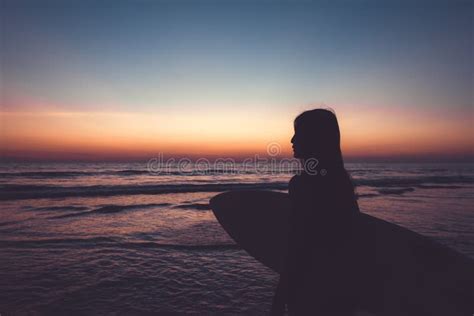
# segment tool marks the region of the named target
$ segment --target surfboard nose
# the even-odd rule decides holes
[[[218,208],[220,208],[220,206],[224,200],[226,200],[227,193],[230,193],[228,192],[223,192],[225,193],[221,193],[214,196],[209,200],[209,202],[211,209]]]

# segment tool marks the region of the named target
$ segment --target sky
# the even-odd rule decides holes
[[[0,115],[0,158],[65,160],[142,159],[162,153],[169,156],[212,157],[242,157],[265,152],[268,143],[281,144],[282,156],[290,156],[294,117],[305,110],[317,107],[329,107],[337,113],[341,128],[343,152],[346,158],[357,160],[391,159],[396,160],[474,160],[473,38],[473,1],[273,1],[183,1],[21,1],[1,0]]]

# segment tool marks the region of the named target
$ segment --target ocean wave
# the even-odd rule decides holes
[[[115,185],[71,186],[71,187],[48,185],[30,185],[6,184],[0,185],[0,200],[36,199],[43,198],[88,197],[126,195],[159,194],[201,192],[219,192],[231,190],[287,190],[287,182],[257,182],[251,183],[229,182],[206,182],[208,183],[180,184],[128,185]],[[414,188],[428,188],[432,189],[441,188],[445,189],[450,188],[460,188],[467,184],[470,185],[474,183],[474,178],[467,176],[424,176],[422,177],[410,177],[363,178],[354,179],[355,186],[366,186],[380,189],[382,194],[394,194],[386,188],[404,188],[404,190],[411,190]]]
[[[459,189],[463,188],[463,186],[455,185],[436,185],[422,184],[417,186],[418,188],[427,189]]]
[[[70,171],[36,171],[32,172],[1,172],[0,177],[7,178],[25,177],[28,178],[65,178],[82,176],[89,175],[98,174],[92,172]]]
[[[164,175],[169,176],[173,176],[212,175],[235,174],[255,174],[255,169],[248,170],[237,168],[210,168],[212,169],[194,170],[157,170],[157,172],[153,172],[149,170],[143,169],[106,170],[88,171],[37,171],[15,172],[0,172],[0,177],[5,178],[26,178],[45,179],[68,178],[84,177],[107,176],[121,176],[121,177],[145,175],[156,176]],[[275,171],[269,170],[268,174]],[[265,173],[263,169],[261,171]]]
[[[46,207],[39,207],[35,208],[33,207],[29,207],[28,210],[35,211],[83,211],[88,210],[88,207],[82,206],[48,206]]]
[[[18,223],[18,221],[3,221],[5,222],[0,222],[0,227],[4,226],[13,225]]]
[[[123,170],[114,170],[92,171],[42,171],[20,172],[0,172],[0,177],[7,178],[46,178],[44,179],[53,178],[60,178],[83,177],[91,176],[114,175],[125,176],[142,175],[150,173],[148,170],[142,170],[127,169]]]
[[[359,186],[382,187],[419,187],[423,185],[442,184],[442,185],[453,184],[474,184],[474,177],[468,176],[421,176],[419,177],[395,177],[371,178],[362,178],[354,179],[355,184]]]
[[[204,210],[210,210],[210,205],[207,203],[188,203],[186,204],[181,204],[174,207],[175,208],[185,209]]]
[[[358,198],[368,198],[377,197],[380,195],[378,194],[372,193],[369,193],[365,194],[356,194]]]
[[[405,188],[390,188],[380,189],[377,191],[381,194],[386,195],[401,195],[408,192],[412,192],[416,189],[415,188],[409,187]]]
[[[79,247],[83,248],[94,247],[100,247],[104,248],[108,247],[129,248],[152,248],[178,250],[189,251],[202,251],[225,250],[240,249],[241,247],[234,243],[216,244],[181,244],[146,241],[125,241],[120,238],[106,237],[93,237],[89,238],[57,238],[30,240],[0,240],[0,247],[5,248],[48,248]]]
[[[50,219],[58,219],[74,217],[87,216],[95,215],[99,214],[112,214],[130,210],[141,209],[145,208],[162,207],[169,206],[169,203],[160,203],[158,204],[154,203],[149,204],[143,204],[121,205],[106,205],[95,209],[90,211],[81,212],[62,215],[50,217]]]
[[[29,185],[0,185],[0,200],[34,199],[45,198],[86,197],[125,195],[159,194],[174,193],[203,192],[220,192],[229,190],[250,189],[248,190],[270,189],[287,189],[287,182],[277,182],[275,183],[220,183],[198,184],[170,184],[148,185],[128,185],[106,186],[87,186],[71,187],[51,186]]]

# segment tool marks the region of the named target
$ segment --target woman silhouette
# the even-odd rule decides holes
[[[351,180],[344,167],[340,144],[340,133],[336,116],[330,110],[316,109],[301,113],[294,121],[294,135],[291,141],[293,145],[294,157],[301,160],[303,167],[302,173],[293,177],[289,184],[289,192],[292,208],[288,255],[284,271],[280,276],[272,307],[272,315],[283,315],[286,304],[290,315],[353,315],[355,307],[353,284],[354,266],[351,262],[348,252],[353,218],[359,211],[358,205]]]

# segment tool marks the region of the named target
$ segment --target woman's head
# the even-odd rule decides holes
[[[315,109],[301,113],[294,121],[294,129],[295,133],[291,141],[293,145],[294,154],[295,158],[305,159],[314,158],[327,164],[338,164],[342,163],[342,156],[340,146],[340,134],[338,122],[334,113],[325,109]]]

